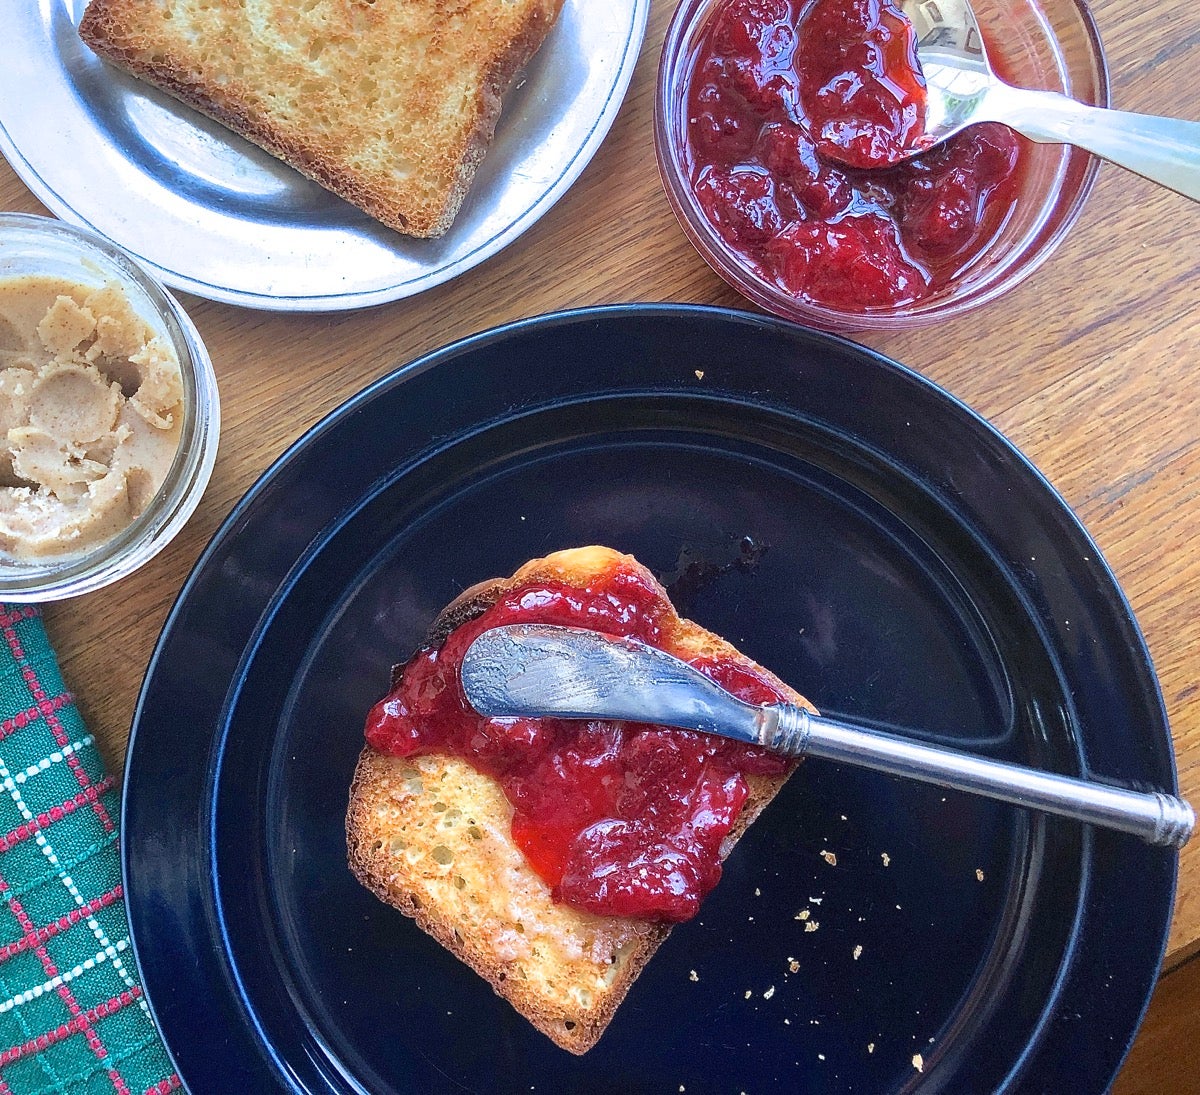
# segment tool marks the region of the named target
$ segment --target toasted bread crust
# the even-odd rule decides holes
[[[458,0],[318,0],[304,10],[291,0],[212,0],[204,7],[187,0],[91,0],[79,27],[80,36],[97,54],[218,121],[395,230],[421,238],[442,235],[456,216],[494,134],[503,95],[514,75],[537,51],[561,9],[562,0]]]
[[[373,893],[406,915],[478,973],[536,1027],[563,1048],[579,1055],[594,1046],[643,968],[670,932],[671,924],[592,915],[551,901],[549,888],[528,865],[510,837],[512,810],[498,784],[459,759],[441,756],[402,758],[383,756],[368,746],[361,753],[352,784],[347,819],[348,856],[352,873]],[[560,552],[525,564],[511,578],[486,581],[465,591],[441,612],[429,630],[428,645],[440,645],[455,628],[482,613],[507,591],[537,580],[556,579],[580,586],[619,561],[655,581],[636,560],[605,548],[589,547]],[[724,640],[683,619],[675,636],[686,651],[740,662],[780,688],[793,701],[813,710],[806,700]],[[784,777],[748,776],[750,796],[720,851],[723,859],[786,781]],[[439,816],[448,820],[458,812],[471,824],[465,827],[430,820]],[[480,893],[469,892],[477,874],[483,885]],[[480,836],[460,838],[474,828]]]

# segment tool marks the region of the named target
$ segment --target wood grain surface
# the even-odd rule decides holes
[[[1107,164],[1082,216],[1056,254],[1025,284],[977,313],[926,331],[859,339],[927,375],[982,413],[1026,453],[1072,505],[1114,570],[1146,635],[1168,708],[1184,795],[1200,805],[1200,418],[1195,409],[1200,363],[1200,206]],[[496,324],[560,308],[626,301],[680,301],[749,307],[717,278],[687,243],[661,192],[651,147],[652,95],[658,55],[673,2],[654,0],[647,37],[627,100],[610,135],[574,187],[545,217],[504,252],[458,280],[407,301],[351,313],[311,316],[255,312],[185,296],[181,298],[208,346],[218,374],[224,422],[217,468],[199,509],[176,542],[133,577],[105,590],[46,608],[47,624],[69,682],[111,768],[120,772],[136,695],[160,626],[189,569],[226,513],[253,481],[298,435],[370,381],[424,351]],[[1193,5],[1144,5],[1132,0],[1103,0],[1093,8],[1109,56],[1114,104],[1129,110],[1200,117],[1200,10]],[[1118,1094],[1200,1091],[1200,967],[1198,960],[1165,978],[1117,1090]],[[1165,966],[1170,971],[1200,948],[1200,845],[1198,839],[1182,853],[1178,899]],[[7,166],[0,160],[0,209],[46,212]]]

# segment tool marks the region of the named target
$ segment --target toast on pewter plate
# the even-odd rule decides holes
[[[422,238],[443,235],[456,215],[495,131],[503,94],[515,73],[534,55],[557,17],[563,0],[309,0],[90,0],[80,26],[80,36],[99,55],[205,113],[397,231]]]
[[[372,710],[350,794],[347,822],[349,867],[375,895],[409,917],[490,983],[494,990],[558,1045],[580,1055],[597,1043],[629,989],[676,922],[691,917],[720,875],[720,863],[790,775],[795,762],[723,739],[666,728],[563,720],[487,720],[474,715],[462,695],[457,668],[470,641],[488,627],[519,621],[564,623],[635,636],[693,662],[730,689],[755,702],[784,698],[811,708],[807,701],[721,638],[676,615],[662,586],[633,558],[599,546],[562,551],[527,563],[510,578],[487,581],[464,592],[433,623],[425,646],[393,672],[392,689]]]

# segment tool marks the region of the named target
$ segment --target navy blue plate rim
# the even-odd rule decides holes
[[[1156,784],[1168,791],[1178,789],[1169,732],[1148,649],[1122,591],[1089,534],[1040,471],[987,422],[959,400],[913,370],[849,340],[752,313],[700,305],[630,304],[585,308],[533,317],[480,333],[428,353],[373,382],[304,434],[254,483],[223,522],[190,573],[166,621],[148,667],[131,726],[123,789],[123,825],[120,847],[133,950],[144,980],[148,999],[175,1064],[188,1057],[194,1063],[179,1070],[186,1084],[195,1061],[197,1032],[206,1046],[221,1038],[224,1050],[263,1085],[290,1091],[318,1090],[286,1077],[293,1066],[278,1057],[248,1011],[248,1023],[199,1032],[180,1022],[179,993],[193,973],[179,956],[149,948],[144,939],[153,937],[159,895],[144,892],[140,880],[160,848],[156,842],[162,835],[136,823],[159,808],[178,809],[157,781],[177,763],[163,756],[173,749],[145,725],[153,719],[154,684],[179,668],[169,664],[185,631],[187,610],[197,588],[265,496],[307,450],[331,432],[345,429],[349,420],[374,399],[385,398],[416,376],[513,338],[579,325],[634,324],[650,320],[702,326],[712,324],[770,333],[809,346],[824,347],[915,389],[934,393],[950,416],[964,421],[1000,446],[1013,471],[1062,508],[1059,516],[1085,551],[1085,566],[1109,587],[1104,593],[1123,615],[1121,636],[1144,694],[1138,698],[1157,710],[1157,725],[1149,729]],[[1106,1090],[1125,1056],[1146,1009],[1165,950],[1176,881],[1176,863],[1172,857],[1168,868],[1155,870],[1147,881],[1147,922],[1143,924],[1142,968],[1124,1029],[1108,1033],[1118,1044],[1098,1073],[1087,1078]],[[1047,1012],[1021,1058],[1012,1062],[1013,1091],[1037,1091],[1037,1065],[1063,1036],[1062,1020]],[[197,847],[197,861],[178,865],[184,891],[211,895],[220,887],[213,858]],[[215,841],[213,801],[202,801],[205,787],[192,787],[202,798],[189,804],[206,816],[210,842]],[[240,982],[226,954],[211,956],[233,993]],[[353,1078],[330,1075],[328,1090],[360,1090]],[[1081,844],[1089,863],[1098,834],[1084,828]],[[1124,842],[1121,853],[1135,861],[1142,853],[1137,846]],[[280,594],[278,589],[263,593],[263,614]],[[215,939],[226,939],[224,924],[210,924]],[[1084,868],[1083,885],[1094,885],[1091,871]],[[240,665],[253,655],[247,647]],[[234,686],[224,703],[234,702]],[[1072,973],[1065,963],[1062,981]]]

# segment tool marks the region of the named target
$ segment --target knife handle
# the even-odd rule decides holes
[[[1195,825],[1195,814],[1188,802],[1161,792],[1137,792],[918,743],[895,735],[854,727],[791,705],[765,705],[760,721],[760,742],[769,749],[793,756],[807,755],[843,762],[970,793],[1133,834],[1152,844],[1180,848],[1189,840]]]

